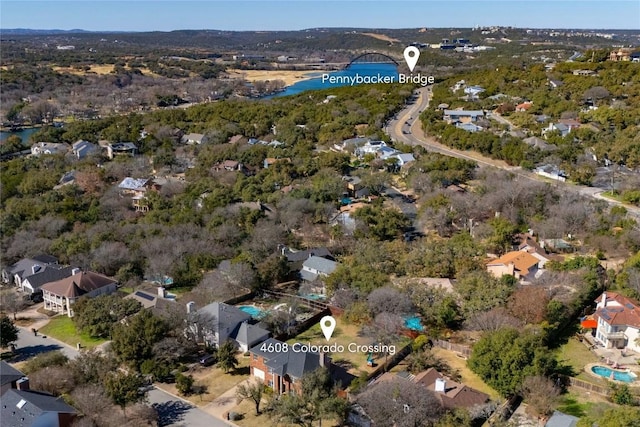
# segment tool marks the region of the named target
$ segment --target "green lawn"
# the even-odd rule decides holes
[[[584,368],[587,364],[599,362],[599,358],[593,353],[582,343],[575,339],[569,339],[568,342],[563,345],[556,350],[556,357],[560,363],[571,368],[571,376],[577,377],[584,380],[597,383],[597,379],[584,373]]]
[[[569,391],[569,393],[562,395],[557,410],[576,417],[597,416],[607,409],[615,408],[615,406],[607,401],[605,398],[594,393],[588,394],[579,389],[574,389]]]
[[[79,342],[83,348],[84,347],[89,348],[94,347],[105,342],[107,340],[91,337],[85,333],[78,333],[72,320],[72,319],[65,315],[60,315],[51,319],[47,325],[39,329],[39,333],[52,337],[75,347]]]

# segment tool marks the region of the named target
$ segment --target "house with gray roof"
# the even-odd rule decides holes
[[[8,390],[17,388],[17,382],[26,376],[20,371],[16,369],[4,361],[0,361],[0,396]]]
[[[201,144],[206,142],[206,138],[204,134],[196,133],[190,133],[185,135],[181,137],[181,142],[187,144]]]
[[[101,151],[100,147],[96,144],[84,140],[80,140],[72,144],[72,151],[75,157],[82,159],[92,154],[96,154]]]
[[[271,338],[249,349],[251,357],[250,363],[251,375],[261,381],[276,393],[281,394],[293,391],[299,391],[302,377],[321,367],[330,369],[331,363],[327,355],[308,351],[294,351],[293,347],[275,339]]]
[[[0,425],[4,426],[19,427],[32,427],[36,426],[49,427],[67,427],[71,425],[76,415],[76,410],[61,399],[45,393],[27,390],[11,389],[5,392],[2,396],[2,404],[0,408]]]
[[[523,139],[523,142],[530,146],[538,149],[542,151],[553,151],[557,149],[555,145],[547,143],[546,141],[537,137],[534,136]]]
[[[576,427],[578,423],[579,419],[577,417],[563,413],[559,411],[554,411],[553,415],[549,419],[546,423],[544,427]]]
[[[310,255],[308,259],[304,261],[300,273],[301,278],[306,281],[312,282],[321,277],[326,277],[335,271],[339,264],[336,262],[328,259],[313,255]]]
[[[444,110],[444,114],[443,118],[446,122],[450,123],[465,122],[476,122],[480,118],[484,117],[485,115],[484,111],[480,110]]]
[[[252,317],[247,313],[234,306],[221,302],[214,302],[202,308],[196,312],[197,323],[192,324],[191,330],[206,343],[213,346],[219,346],[229,340],[231,340],[244,352],[248,351],[251,347],[269,338],[270,332],[256,325],[252,324]]]
[[[65,267],[55,264],[44,266],[34,266],[35,273],[25,277],[19,285],[21,291],[31,294],[43,292],[41,290],[43,285],[52,282],[67,278],[73,275],[74,271],[73,267]]]
[[[33,267],[38,266],[40,267],[59,263],[58,260],[52,256],[43,254],[29,258],[25,258],[2,270],[2,281],[5,283],[19,285],[25,277],[31,274],[35,274],[38,270]]]

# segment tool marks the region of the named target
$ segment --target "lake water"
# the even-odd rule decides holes
[[[393,64],[383,63],[361,63],[351,65],[348,69],[327,73],[331,76],[342,77],[355,77],[356,75],[365,76],[373,76],[394,77],[394,81],[398,82],[398,73],[397,66]],[[295,95],[305,91],[325,89],[349,85],[350,83],[346,82],[331,84],[326,80],[323,84],[322,77],[323,72],[316,72],[311,74],[317,77],[301,81],[287,87],[284,91],[266,98]]]
[[[14,135],[19,136],[22,140],[23,144],[28,142],[31,135],[41,129],[39,128],[25,128],[19,131],[0,131],[0,141],[5,141],[9,136]]]

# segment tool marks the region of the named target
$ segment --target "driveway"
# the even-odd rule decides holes
[[[175,426],[194,427],[225,427],[234,426],[210,415],[192,404],[168,393],[159,389],[155,388],[147,393],[148,403],[158,412],[159,420],[158,425],[161,427]]]

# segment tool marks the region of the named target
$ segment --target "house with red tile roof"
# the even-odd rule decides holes
[[[511,275],[518,279],[532,279],[538,271],[540,260],[529,253],[525,251],[511,251],[498,258],[491,261],[486,265],[487,271],[496,277],[499,278],[505,275]]]
[[[593,317],[597,320],[597,326],[595,339],[607,348],[628,349],[636,352],[640,352],[640,344],[637,339],[640,335],[640,304],[636,301],[614,292],[607,291],[602,293],[596,300],[596,310]]]

